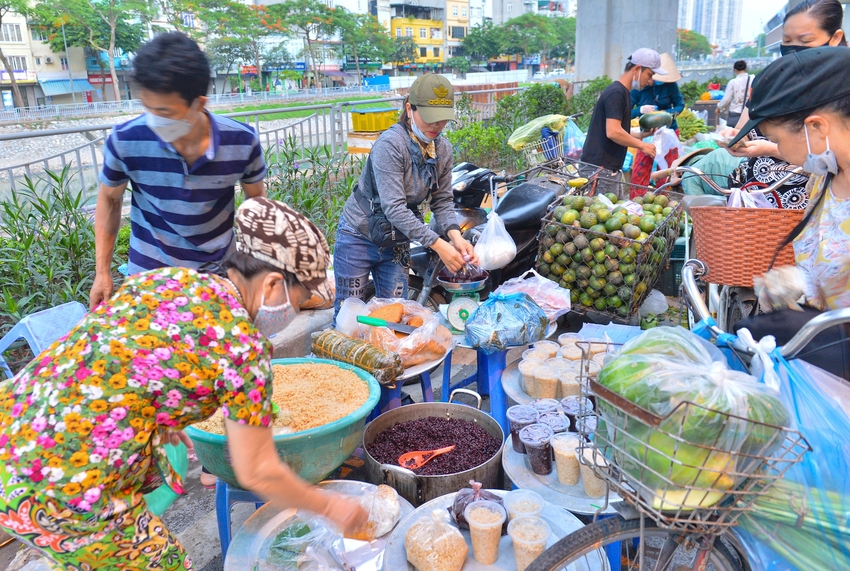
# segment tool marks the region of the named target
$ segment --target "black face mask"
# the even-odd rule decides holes
[[[801,51],[815,47],[829,47],[829,40],[821,46],[790,45],[780,44],[780,52],[782,56],[784,56]]]

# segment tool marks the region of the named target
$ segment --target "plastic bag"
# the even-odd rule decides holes
[[[667,153],[675,148],[681,156],[681,144],[674,130],[667,127],[657,129],[653,136],[652,142],[656,148],[656,161],[661,169],[667,169],[669,165],[666,160]]]
[[[469,529],[469,525],[464,516],[464,511],[469,504],[481,500],[488,500],[504,505],[501,497],[489,491],[482,489],[482,484],[471,479],[469,483],[472,488],[463,488],[457,492],[452,506],[448,510],[452,518],[460,529]],[[507,519],[503,526],[502,535],[507,534]]]
[[[562,130],[567,120],[567,116],[554,114],[539,117],[516,129],[509,137],[508,144],[515,150],[521,150],[524,145],[540,140],[542,130],[545,126],[554,131],[558,131]]]
[[[634,154],[631,152],[627,152],[624,160],[623,169],[622,167],[623,172],[628,172],[631,170],[634,160]]]
[[[586,139],[586,135],[571,118],[567,123],[564,134],[564,155],[578,161],[581,157]]]
[[[777,430],[765,425],[788,426],[789,414],[778,398],[778,393],[748,374],[731,370],[719,350],[707,351],[705,342],[696,335],[680,327],[658,327],[647,331],[626,343],[618,353],[607,360],[597,379],[600,384],[664,419],[657,430],[630,418],[625,426],[620,426],[617,443],[631,457],[617,462],[625,473],[649,488],[666,491],[663,498],[682,497],[688,507],[708,507],[721,500],[724,493],[738,484],[734,475],[741,454],[766,455],[778,444]],[[611,405],[601,400],[597,405],[605,422],[616,422],[617,416]],[[690,488],[712,491],[700,495],[686,491]],[[681,405],[687,401],[698,406]],[[754,424],[745,419],[766,424]]]
[[[544,339],[549,321],[543,310],[526,293],[502,294],[494,293],[474,311],[467,321],[465,331],[467,341],[471,347],[480,349],[487,354],[495,353],[506,349],[511,346],[520,346]]]
[[[488,221],[474,247],[475,253],[479,260],[479,268],[486,270],[492,270],[501,269],[513,260],[517,252],[516,244],[506,228],[503,222],[494,209],[488,215]]]
[[[404,307],[401,323],[416,326],[416,331],[408,335],[398,334],[386,327],[376,327],[362,324],[358,325],[356,336],[385,351],[398,354],[404,367],[407,368],[440,358],[450,350],[453,344],[453,339],[450,331],[440,324],[435,314],[415,301],[402,299],[374,298],[366,306],[366,314],[391,304],[400,304]]]
[[[793,569],[808,571],[816,569],[850,569],[850,544],[847,540],[850,529],[850,444],[847,437],[850,432],[850,416],[842,404],[850,403],[850,387],[846,382],[804,362],[798,361],[786,362],[776,351],[772,354],[780,381],[781,398],[792,413],[792,426],[801,432],[813,449],[763,496],[756,498],[753,511],[742,514],[736,533],[742,541],[754,570]]]
[[[408,561],[419,571],[460,571],[464,565],[469,549],[460,531],[449,523],[449,515],[446,510],[440,509],[431,512],[430,516],[426,515],[414,523],[405,534],[404,545]]]
[[[641,306],[639,312],[641,317],[645,317],[650,314],[659,315],[667,311],[668,305],[666,298],[660,291],[653,289],[648,295]]]
[[[385,485],[380,485],[373,488],[368,489],[355,499],[362,505],[369,515],[367,523],[358,533],[345,536],[353,539],[370,541],[383,536],[392,531],[401,516],[401,506],[397,492],[392,487]]]
[[[510,279],[497,288],[494,293],[505,295],[519,292],[528,294],[545,313],[550,322],[554,322],[559,317],[570,311],[570,291],[559,286],[554,282],[542,276],[532,269],[518,277]]]
[[[728,199],[727,204],[728,207],[763,208],[774,208],[774,206],[766,199],[762,193],[751,193],[740,188],[734,188]]]
[[[554,131],[546,126],[541,129],[541,137],[544,156],[545,156],[547,160],[553,160],[559,157],[562,132],[558,131]]]
[[[341,538],[335,534],[318,519],[311,519],[307,520],[296,517],[292,519],[290,524],[275,537],[269,547],[268,563],[280,569],[308,569],[312,571],[342,571],[341,566],[336,563],[329,551]]]

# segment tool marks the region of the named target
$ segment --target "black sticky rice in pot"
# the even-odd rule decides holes
[[[367,446],[368,452],[380,463],[398,465],[398,457],[410,451],[426,451],[456,445],[454,450],[446,454],[436,457],[414,472],[419,475],[435,476],[462,472],[476,467],[491,459],[500,449],[501,443],[480,426],[472,422],[462,420],[428,417],[397,424],[379,433],[373,442]]]

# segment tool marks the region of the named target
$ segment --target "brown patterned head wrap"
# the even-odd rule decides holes
[[[238,251],[291,273],[313,294],[327,301],[333,300],[334,294],[326,272],[330,258],[327,241],[319,229],[308,219],[284,203],[263,197],[257,197],[244,201],[236,211],[235,220],[236,247]]]

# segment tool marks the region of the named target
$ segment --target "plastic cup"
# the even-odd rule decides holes
[[[566,333],[559,335],[557,339],[559,344],[562,346],[573,345],[578,341],[583,341],[584,337],[577,333]]]
[[[582,349],[577,344],[572,343],[570,344],[563,345],[559,351],[559,355],[563,358],[573,361],[581,361],[583,353]]]
[[[535,381],[537,397],[542,398],[554,399],[557,395],[560,370],[544,365],[539,365],[533,369],[533,374]]]
[[[542,519],[538,517],[520,517],[511,521],[508,526],[508,533],[512,540],[514,551],[517,571],[523,571],[538,557],[545,551],[547,542],[551,533],[549,525]]]
[[[610,343],[603,339],[596,338],[592,339],[588,339],[588,351],[590,356],[594,356],[600,353],[604,353],[608,350]]]
[[[507,515],[505,508],[497,503],[485,499],[469,503],[464,511],[464,516],[469,525],[474,558],[479,563],[483,565],[492,565],[497,561],[499,554],[499,546],[502,530],[502,526],[506,519]]]
[[[543,413],[557,411],[559,405],[558,401],[554,399],[544,398],[539,398],[532,401],[529,405],[537,410],[542,414]]]
[[[595,465],[601,467],[606,467],[607,463],[602,455],[591,448],[585,448],[582,453],[584,462],[580,464],[581,478],[586,495],[593,498],[602,497],[605,495],[607,486],[604,479],[597,478],[590,465]]]
[[[543,362],[550,357],[548,351],[543,350],[534,348],[526,349],[522,354],[522,359],[526,361],[536,361]]]
[[[601,371],[602,365],[595,361],[592,360],[587,362],[587,375],[595,378],[599,373]]]
[[[359,298],[351,297],[344,300],[341,305],[336,318],[336,330],[346,335],[353,335],[356,331],[358,326],[357,317],[368,313],[366,310],[366,304]]]
[[[521,383],[525,392],[531,397],[536,398],[537,396],[537,388],[535,379],[532,371],[537,367],[541,365],[544,361],[526,360],[524,359],[519,363],[518,368],[521,378]]]
[[[544,505],[544,500],[539,494],[531,490],[518,489],[510,492],[503,497],[503,504],[507,512],[509,521],[513,520],[520,517],[537,516],[542,512]]]
[[[594,354],[592,358],[591,363],[597,364],[601,367],[603,367],[605,363],[605,359],[608,357],[608,353],[603,352]]]
[[[571,426],[571,420],[560,412],[549,412],[539,415],[538,423],[545,424],[551,428],[554,434],[568,432]]]
[[[576,431],[582,435],[588,437],[592,436],[596,431],[598,423],[598,417],[592,413],[582,416],[576,417]]]
[[[560,402],[560,406],[566,415],[570,418],[571,426],[570,430],[574,432],[577,430],[576,417],[586,414],[591,414],[594,410],[593,404],[587,397],[579,396],[564,397]]]
[[[570,486],[578,484],[580,477],[580,466],[576,451],[580,443],[578,434],[573,433],[561,433],[554,436],[551,443],[555,460],[557,475],[559,482],[565,485]]]
[[[525,427],[520,431],[519,436],[522,443],[526,449],[526,453],[533,472],[539,475],[547,475],[552,472],[551,439],[555,434],[548,425],[537,423]]]
[[[565,398],[571,396],[581,396],[581,385],[579,379],[579,374],[574,370],[562,370],[559,376],[559,398]]]
[[[557,342],[544,340],[533,343],[533,348],[543,350],[547,352],[550,358],[557,356],[560,346]]]
[[[513,449],[518,453],[525,454],[526,450],[519,438],[519,432],[524,427],[537,422],[540,414],[537,410],[530,406],[524,405],[515,405],[507,409],[506,416],[509,422]]]

